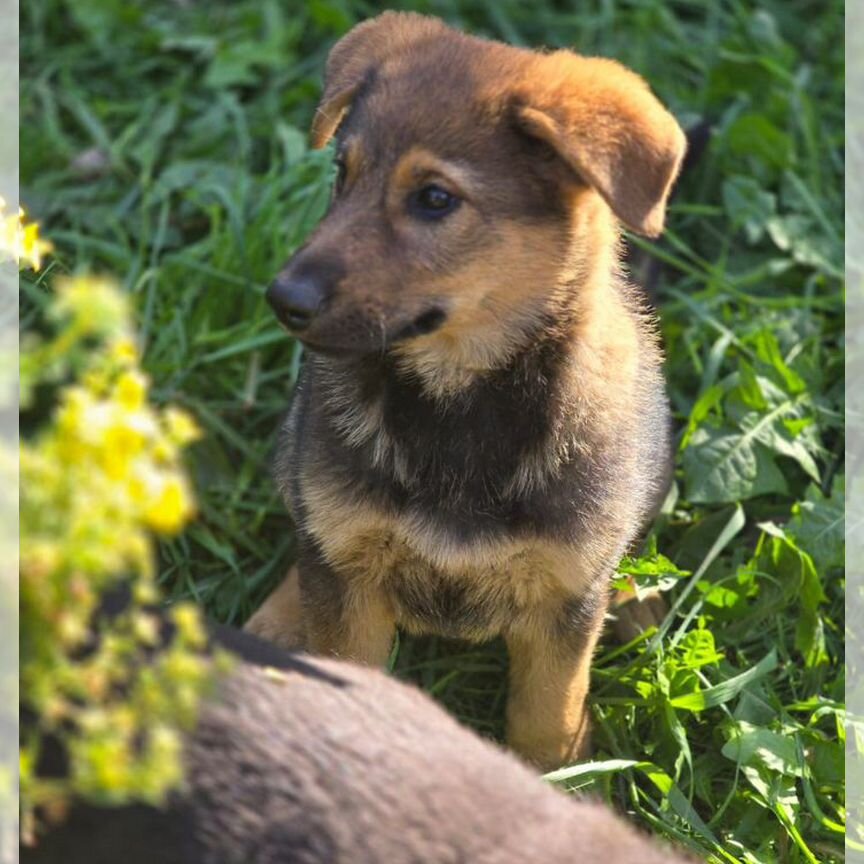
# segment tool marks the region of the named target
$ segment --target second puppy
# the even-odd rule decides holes
[[[315,147],[336,138],[338,177],[330,212],[272,284],[267,296],[278,317],[310,350],[281,438],[277,475],[299,531],[299,568],[251,619],[250,630],[289,645],[373,664],[386,662],[396,627],[477,641],[503,634],[510,654],[508,740],[517,751],[543,767],[556,766],[584,752],[588,742],[585,703],[591,657],[608,603],[610,578],[621,556],[656,509],[669,477],[669,418],[655,325],[619,269],[620,223],[651,237],[663,229],[665,204],[685,149],[684,133],[639,77],[614,62],[563,51],[542,54],[464,35],[431,18],[387,12],[355,28],[336,45],[328,59],[325,90],[312,131]]]

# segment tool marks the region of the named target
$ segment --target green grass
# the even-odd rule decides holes
[[[659,303],[668,357],[667,372],[680,444],[675,490],[642,555],[621,565],[642,583],[662,585],[672,609],[660,630],[630,645],[603,644],[593,672],[596,761],[556,776],[569,788],[592,788],[652,830],[723,862],[828,862],[843,858],[844,787],[843,676],[843,20],[841,3],[792,0],[700,2],[648,0],[518,3],[514,0],[433,0],[397,5],[432,12],[470,30],[526,45],[568,46],[617,58],[644,74],[685,125],[707,117],[715,128],[708,154],[682,184],[663,241],[648,251],[665,265]],[[221,620],[240,623],[277,582],[293,558],[292,530],[268,475],[268,456],[301,359],[264,307],[263,288],[324,211],[331,174],[328,153],[309,153],[304,141],[328,47],[349,25],[379,8],[362,0],[159,2],[31,0],[22,6],[21,192],[23,201],[58,246],[50,270],[22,283],[22,327],[36,327],[54,273],[87,268],[117,274],[137,303],[146,364],[158,398],[187,405],[208,433],[191,458],[202,511],[196,524],[161,549],[161,580],[171,597],[194,597]],[[402,640],[395,672],[417,682],[484,734],[501,735],[505,660],[501,646],[457,646],[433,640]]]

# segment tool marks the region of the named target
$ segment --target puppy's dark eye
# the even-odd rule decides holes
[[[460,205],[460,199],[440,186],[432,184],[423,187],[409,196],[408,203],[409,211],[415,216],[422,219],[431,220],[443,218],[453,212]]]
[[[347,170],[345,162],[338,158],[335,163],[336,171],[336,175],[333,187],[333,193],[334,197],[339,195],[343,190],[347,174]]]

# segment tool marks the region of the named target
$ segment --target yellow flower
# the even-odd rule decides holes
[[[134,364],[137,360],[138,354],[137,348],[133,339],[126,336],[122,336],[113,341],[109,346],[109,351],[111,359],[120,365],[126,366]]]
[[[158,533],[169,534],[176,533],[190,517],[193,511],[191,495],[182,477],[177,474],[162,473],[154,476],[151,480],[151,491],[144,515],[145,522]]]
[[[163,413],[168,436],[172,442],[182,447],[201,438],[201,431],[192,418],[186,412],[169,406]]]
[[[52,312],[55,318],[70,319],[72,327],[83,335],[94,335],[115,336],[119,333],[127,339],[130,312],[128,300],[112,279],[87,275],[76,276],[57,279],[55,283],[57,296]]]
[[[81,757],[80,780],[85,787],[107,794],[122,792],[128,784],[130,753],[126,743],[120,735],[105,732],[101,737],[95,738],[86,748],[82,747],[77,755]]]
[[[133,630],[134,634],[139,641],[148,646],[153,646],[158,643],[159,629],[158,621],[154,615],[148,612],[143,611],[139,611],[132,616]]]
[[[19,267],[24,264],[38,271],[41,266],[43,256],[51,251],[53,247],[50,242],[39,237],[39,227],[37,223],[25,224],[25,212],[21,207],[16,215],[5,215],[6,201],[0,196],[0,259],[7,258],[14,260]]]
[[[144,405],[147,391],[147,380],[145,376],[136,370],[127,370],[120,375],[115,386],[115,397],[120,406],[129,411],[136,411]]]
[[[182,742],[178,732],[162,723],[149,730],[144,764],[137,774],[136,779],[142,796],[145,800],[163,795],[165,786],[174,786],[182,781],[182,762],[181,758]]]
[[[27,262],[34,271],[38,271],[41,267],[43,256],[52,251],[53,247],[51,243],[39,237],[39,227],[37,223],[32,223],[23,227],[22,247],[19,256],[19,264],[22,259]],[[19,213],[19,218],[23,223],[24,213],[22,209]]]
[[[39,540],[31,540],[27,547],[21,549],[21,565],[22,572],[26,572],[28,578],[36,582],[45,578],[57,570],[61,560],[61,552],[57,544],[40,538]],[[25,482],[29,479],[25,473],[23,477]]]
[[[34,750],[22,747],[19,752],[19,776],[21,784],[26,784],[31,778],[34,772],[36,760]]]
[[[138,572],[142,581],[146,584],[151,582],[155,575],[154,559],[148,538],[140,531],[133,531],[126,540],[126,550],[129,560]]]
[[[180,638],[185,644],[197,647],[203,646],[206,640],[204,630],[202,626],[199,611],[194,605],[187,603],[176,605],[172,610],[172,616]]]
[[[153,753],[154,761],[158,764],[167,764],[176,761],[181,749],[181,740],[176,731],[161,724],[150,730],[150,745]]]
[[[111,379],[107,369],[103,368],[90,369],[83,373],[81,380],[84,388],[94,395],[103,395],[108,389],[111,383]]]
[[[133,598],[135,602],[140,605],[153,605],[158,601],[159,595],[155,586],[148,580],[139,580],[133,586]]]
[[[86,639],[89,634],[89,629],[88,622],[83,620],[79,617],[72,613],[64,612],[60,614],[57,623],[57,633],[64,644],[70,646],[75,646],[80,644]]]

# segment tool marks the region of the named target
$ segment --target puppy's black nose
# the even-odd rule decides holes
[[[309,275],[300,275],[291,277],[286,274],[280,274],[269,287],[265,295],[268,302],[279,320],[291,330],[300,331],[307,328],[323,304],[325,296],[325,290],[321,280]]]

